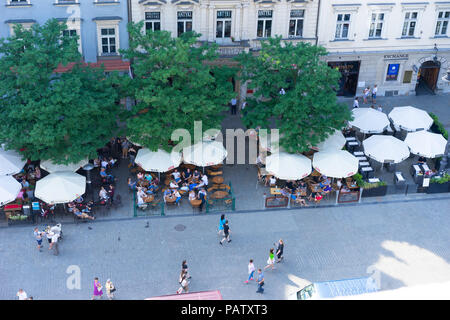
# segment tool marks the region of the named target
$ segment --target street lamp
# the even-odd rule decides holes
[[[81,168],[86,171],[86,180],[88,192],[90,191],[92,195],[92,200],[94,200],[93,193],[92,183],[91,178],[91,171],[94,167],[94,165],[90,163],[88,163]]]

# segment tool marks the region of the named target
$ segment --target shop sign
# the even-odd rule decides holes
[[[407,54],[386,54],[388,55],[384,55],[384,60],[407,60],[409,59],[409,55]]]
[[[274,11],[270,10],[259,10],[258,13],[258,18],[272,18],[272,12]]]
[[[179,20],[188,19],[192,19],[192,11],[178,11],[177,14],[177,16]]]

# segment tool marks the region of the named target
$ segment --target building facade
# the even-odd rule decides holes
[[[69,36],[75,34],[79,36],[79,49],[85,62],[98,64],[103,63],[107,71],[117,70],[125,72],[129,71],[129,63],[121,59],[119,49],[128,47],[128,35],[126,27],[128,20],[128,9],[126,0],[0,0],[0,38],[7,38],[13,34],[13,25],[22,24],[26,29],[35,23],[43,24],[49,19],[54,18],[67,23],[68,29],[64,34]]]
[[[438,92],[450,92],[449,82],[445,81],[450,59],[450,1],[396,0],[329,0],[321,2],[318,38],[318,44],[328,49],[329,55],[325,58],[329,65],[338,69],[342,72],[339,94],[348,96],[361,95],[364,88],[377,84],[379,95],[411,95]]]
[[[315,44],[317,40],[317,28],[318,0],[188,0],[131,0],[131,18],[133,22],[144,21],[144,29],[149,30],[168,30],[175,37],[186,31],[194,31],[201,34],[200,41],[215,42],[219,44],[219,51],[222,56],[234,56],[243,50],[258,49],[262,40],[269,37],[280,36],[287,41],[306,41]]]

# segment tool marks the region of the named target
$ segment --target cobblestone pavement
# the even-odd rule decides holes
[[[91,299],[93,278],[98,277],[103,284],[108,277],[118,286],[117,299],[137,299],[175,293],[181,261],[187,259],[192,277],[190,291],[199,291],[219,289],[225,299],[286,299],[289,294],[310,282],[365,276],[376,270],[382,290],[450,280],[450,237],[449,198],[431,201],[419,201],[299,210],[266,211],[229,214],[232,242],[220,247],[217,232],[218,215],[186,216],[146,219],[105,220],[87,223],[63,225],[64,239],[61,243],[59,257],[49,253],[47,242],[41,253],[36,248],[31,226],[20,226],[0,229],[0,299],[14,299],[18,289],[22,288],[36,299]],[[257,267],[264,267],[270,249],[280,237],[285,241],[285,261],[277,265],[275,270],[265,272],[266,283],[264,295],[257,295],[255,283],[245,285],[248,259],[253,258]],[[81,290],[70,290],[66,288],[67,268],[72,265],[80,266],[81,273]],[[179,225],[186,226],[183,232],[174,228]]]

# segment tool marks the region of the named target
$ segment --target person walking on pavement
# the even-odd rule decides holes
[[[182,269],[179,280],[180,286],[176,293],[179,294],[181,294],[184,290],[184,293],[188,293],[188,283],[189,285],[187,278],[186,272],[183,270]]]
[[[102,286],[97,277],[95,277],[94,280],[94,288],[92,300],[97,299],[101,299],[103,295]]]
[[[188,272],[188,266],[185,259],[184,261],[183,259],[182,266],[182,271],[184,271],[187,278],[187,279],[191,279],[190,273],[189,275]]]
[[[247,283],[252,280],[254,280],[253,277],[255,271],[255,267],[253,263],[253,259],[250,259],[248,266],[248,271],[249,275],[247,280],[244,282]]]
[[[18,300],[28,300],[28,298],[27,294],[23,289],[19,289],[16,295],[18,298]]]
[[[358,97],[355,97],[353,104],[353,108],[359,108],[359,104]]]
[[[224,235],[223,239],[218,243],[221,245],[223,245],[223,243],[226,239],[228,241],[226,242],[231,242],[230,236],[229,234],[231,231],[228,224],[228,220],[226,220],[224,226],[223,225],[224,231],[223,229]]]
[[[45,233],[38,230],[37,226],[35,229],[34,227],[34,235],[36,239],[38,246],[37,244],[37,248],[41,253],[42,243],[42,237]]]
[[[235,98],[231,99],[231,114],[234,115],[236,114],[237,108],[237,99],[234,97]]]
[[[219,235],[223,235],[224,226],[225,220],[225,216],[226,215],[222,214],[219,221],[218,233]]]
[[[276,253],[277,257],[277,261],[275,262],[280,263],[283,258],[284,243],[282,239],[280,239],[278,243],[277,251]]]
[[[267,265],[264,268],[264,270],[270,267],[271,267],[271,270],[275,269],[274,268],[274,250],[272,247],[269,252],[269,257],[267,261]]]
[[[376,102],[377,89],[377,85],[375,84],[372,90],[372,103],[375,104]]]
[[[113,284],[110,280],[111,279],[107,279],[106,283],[105,284],[106,294],[109,300],[112,300],[114,297],[114,293],[116,290],[115,286]]]
[[[370,93],[370,90],[371,92],[369,85],[368,87],[364,89],[363,94],[363,100],[364,104],[367,104],[368,103],[367,99]]]
[[[124,138],[121,143],[122,151],[122,158],[124,159],[128,157],[128,149],[130,146],[130,145],[129,141],[125,138]]]
[[[264,283],[264,274],[260,268],[258,269],[257,280],[256,279],[258,286],[256,293],[261,293],[261,295],[264,291],[264,287],[263,289]]]

